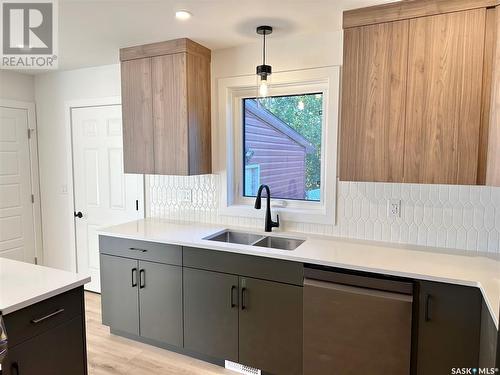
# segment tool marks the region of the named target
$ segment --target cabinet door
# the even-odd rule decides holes
[[[182,267],[142,261],[139,261],[139,290],[140,312],[140,335],[146,338],[153,339],[157,341],[180,347],[183,345],[182,321]]]
[[[226,359],[237,362],[238,358],[238,276],[194,269],[184,268],[183,280],[184,292],[184,340],[185,348],[200,353],[219,359]]]
[[[408,46],[408,21],[394,22],[346,29],[344,33],[344,54],[342,96],[342,116],[340,138],[340,179],[346,181],[366,181],[403,182],[404,128],[406,81]]]
[[[154,153],[153,142],[154,138],[153,125],[151,74],[151,58],[138,59],[122,62],[121,67],[122,99],[123,144],[124,172],[129,173],[151,174],[154,173]]]
[[[302,287],[250,278],[240,277],[240,284],[239,345],[239,362],[262,370],[267,373],[278,375],[293,375],[302,373]]]
[[[129,259],[101,254],[100,256],[101,268],[101,293],[102,315],[103,324],[110,326],[112,329],[136,335],[139,335],[139,315],[138,292],[138,261]]]
[[[188,127],[186,53],[152,57],[153,87],[154,141],[155,173],[167,175],[185,175],[189,174]]]
[[[485,32],[485,8],[412,19],[410,23],[405,149],[404,156],[405,183],[476,184],[478,167],[478,154],[481,111],[482,76]]]
[[[70,321],[9,349],[7,358],[3,367],[5,375],[85,375],[87,372],[85,341],[83,329],[83,320],[82,315],[74,318]]]
[[[421,282],[420,287],[419,316],[417,363],[417,375],[442,374],[450,374],[451,368],[460,367],[478,367],[479,353],[481,310],[481,296],[479,290],[475,288],[429,282]]]

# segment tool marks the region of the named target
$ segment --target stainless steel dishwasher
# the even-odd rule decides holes
[[[304,347],[304,375],[357,375],[361,374],[378,375],[410,375],[412,324],[413,283],[409,282],[330,271],[325,269],[306,267],[304,285],[303,343]]]

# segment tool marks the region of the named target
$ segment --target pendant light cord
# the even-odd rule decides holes
[[[266,32],[264,32],[263,35],[263,65],[267,64],[266,63]]]

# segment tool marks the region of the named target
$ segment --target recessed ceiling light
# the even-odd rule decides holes
[[[186,20],[190,18],[191,18],[192,14],[189,11],[185,10],[177,10],[175,14],[176,18],[180,20]]]

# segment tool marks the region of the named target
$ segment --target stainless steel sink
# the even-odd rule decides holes
[[[256,234],[226,230],[226,231],[209,236],[203,239],[207,240],[237,244],[248,245],[252,245],[256,242],[264,238],[264,236]]]
[[[208,236],[203,239],[207,240],[229,243],[262,247],[289,251],[294,250],[306,240],[281,237],[269,236],[265,236],[258,234],[257,234],[227,230]]]
[[[306,240],[288,238],[280,237],[273,237],[269,236],[271,237],[266,237],[260,240],[253,244],[253,246],[256,246],[270,248],[290,251],[295,249],[302,244]]]

